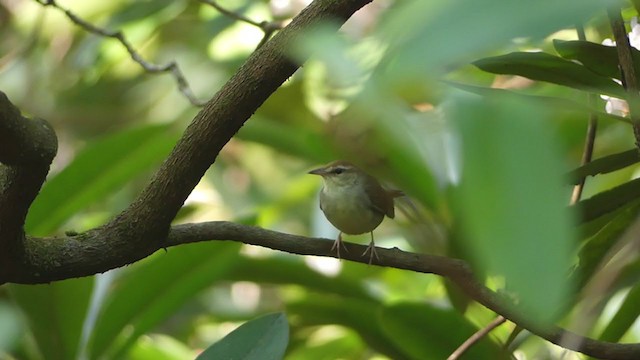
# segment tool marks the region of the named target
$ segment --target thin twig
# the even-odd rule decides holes
[[[632,54],[632,50],[621,14],[621,9],[618,7],[609,7],[607,11],[615,41],[623,84],[627,92],[627,102],[629,106],[629,117],[632,122],[636,146],[640,150],[640,100],[638,96],[639,87],[638,80],[633,61]]]
[[[69,10],[61,6],[54,0],[34,0],[44,6],[52,6],[65,14],[70,21],[79,26],[88,32],[104,37],[115,39],[124,47],[129,54],[132,60],[139,64],[147,73],[158,73],[169,72],[174,78],[178,86],[179,91],[188,99],[190,103],[196,106],[204,106],[206,101],[198,99],[193,93],[187,81],[177,63],[173,61],[163,65],[156,64],[146,61],[125,37],[121,31],[111,31],[98,27],[79,17]]]
[[[217,10],[217,11],[226,16],[249,24],[258,27],[262,29],[263,27],[262,23],[256,21],[249,18],[245,16],[226,9],[219,5],[216,1],[210,0],[199,0],[200,2],[211,6]]]
[[[590,112],[584,147],[581,162],[581,166],[583,166],[591,161],[592,159],[598,122],[598,117],[594,112]],[[573,205],[579,201],[582,195],[586,179],[584,177],[580,179],[579,183],[574,186],[570,202],[570,205]],[[586,35],[583,26],[580,24],[575,27],[578,35],[578,39],[584,41],[586,40]],[[596,94],[587,94],[588,107],[593,108],[597,100]]]
[[[471,336],[452,353],[446,360],[456,360],[460,358],[469,348],[484,337],[490,332],[507,321],[503,316],[498,316],[491,322],[483,328],[479,330]]]
[[[199,0],[200,2],[211,6],[219,12],[224,15],[231,18],[254,26],[259,28],[263,31],[264,35],[259,43],[256,48],[260,48],[272,36],[275,31],[282,29],[283,26],[281,22],[275,21],[266,21],[258,22],[247,17],[241,14],[236,13],[225,8],[219,5],[216,1],[212,0]]]

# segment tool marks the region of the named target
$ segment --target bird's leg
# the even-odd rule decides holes
[[[343,241],[342,240],[342,232],[340,232],[337,239],[335,240],[331,249],[332,252],[335,248],[337,255],[338,259],[340,259],[340,250],[341,246],[345,251],[345,252],[349,252],[348,251]]]
[[[373,236],[373,232],[371,232],[371,240],[367,248],[362,255],[363,256],[364,256],[368,253],[366,252],[370,252],[370,255],[369,264],[372,264],[373,257],[375,256],[377,260],[381,260],[380,259],[375,249],[374,239]]]

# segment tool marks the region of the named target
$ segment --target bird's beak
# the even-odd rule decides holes
[[[323,168],[319,168],[309,171],[308,174],[318,175],[322,176],[326,174],[326,167],[321,167]]]

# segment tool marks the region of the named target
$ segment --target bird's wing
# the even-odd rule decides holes
[[[393,197],[395,196],[389,196],[387,192],[376,180],[372,178],[371,181],[367,181],[366,184],[365,191],[371,201],[371,208],[380,213],[384,214],[390,218],[394,218],[395,215]]]

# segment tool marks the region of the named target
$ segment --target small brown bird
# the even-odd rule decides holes
[[[356,235],[371,232],[371,242],[363,254],[364,257],[370,251],[369,265],[374,257],[378,258],[375,248],[373,230],[379,226],[385,215],[394,219],[394,198],[404,195],[401,191],[384,189],[376,179],[354,165],[346,161],[339,160],[317,169],[312,170],[308,173],[322,176],[324,185],[320,193],[320,207],[329,222],[341,231],[331,250],[337,249],[338,258],[340,258],[340,247],[344,247],[342,240],[342,233]]]

